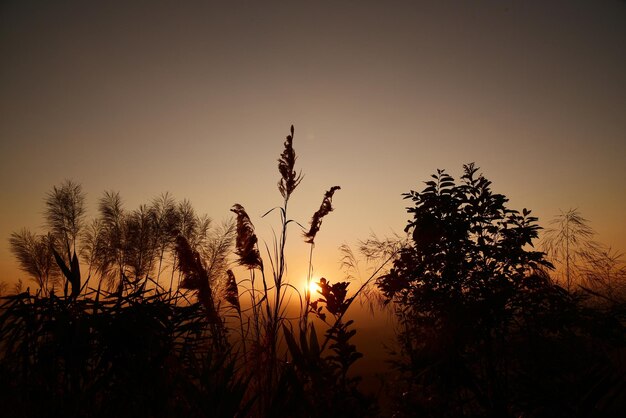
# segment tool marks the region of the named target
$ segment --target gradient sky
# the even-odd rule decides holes
[[[328,216],[316,241],[316,273],[336,275],[339,245],[367,237],[371,230],[382,236],[402,231],[407,219],[401,193],[423,187],[422,182],[439,167],[458,177],[463,163],[475,161],[497,192],[508,195],[512,209],[530,208],[544,221],[569,208],[578,208],[592,223],[602,242],[626,250],[626,3],[619,1],[371,1],[297,2],[51,1],[3,0],[0,11],[0,281],[23,277],[9,251],[8,236],[23,227],[42,228],[43,196],[54,186],[69,178],[83,184],[92,215],[104,190],[119,190],[129,210],[168,190],[178,199],[189,198],[197,210],[219,220],[228,218],[233,203],[243,204],[265,240],[270,222],[258,216],[279,203],[277,161],[290,125],[295,124],[294,144],[305,179],[292,197],[291,216],[305,225],[319,205],[324,191],[335,184],[343,187],[334,198],[335,212]],[[289,243],[294,254],[308,255],[295,230]],[[297,274],[299,260],[291,271]]]

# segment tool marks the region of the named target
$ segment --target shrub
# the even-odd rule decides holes
[[[552,282],[547,273],[551,267],[542,253],[531,250],[539,228],[529,209],[519,212],[507,208],[505,196],[493,192],[489,181],[481,175],[473,164],[465,165],[459,184],[443,170],[437,170],[421,192],[411,191],[404,196],[414,203],[407,211],[413,216],[405,229],[412,235],[412,244],[403,249],[392,270],[378,279],[378,286],[395,309],[399,322],[398,338],[402,356],[396,364],[404,376],[403,396],[397,399],[398,413],[435,417],[488,416],[584,416],[588,413],[609,414],[618,410],[625,400],[623,376],[607,367],[624,342],[623,326],[612,318],[584,309],[577,298]],[[602,385],[612,381],[610,395],[582,389],[592,384]]]

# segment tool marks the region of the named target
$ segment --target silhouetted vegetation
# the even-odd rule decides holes
[[[356,385],[358,379],[347,377],[348,369],[359,355],[350,340],[356,331],[350,329],[352,321],[343,321],[344,314],[354,299],[347,297],[347,281],[332,285],[325,279],[320,279],[321,297],[313,303],[307,287],[303,294],[286,276],[285,248],[288,236],[288,227],[298,225],[288,215],[288,202],[303,178],[295,171],[296,154],[293,146],[294,126],[284,142],[284,149],[278,161],[280,176],[278,188],[283,198],[282,205],[271,209],[264,216],[277,212],[280,220],[278,232],[272,239],[272,247],[265,246],[267,257],[264,263],[253,224],[244,207],[236,203],[232,209],[237,218],[236,252],[238,264],[246,268],[249,277],[239,282],[241,289],[230,293],[247,296],[241,306],[249,306],[248,311],[237,310],[240,324],[247,324],[241,330],[244,368],[250,371],[250,384],[257,399],[253,410],[256,415],[277,417],[306,416],[313,417],[331,413],[335,416],[366,416],[372,414],[372,402],[359,392]],[[314,213],[309,231],[301,231],[310,247],[309,261],[312,257],[315,237],[319,231],[323,218],[332,211],[332,197],[339,187],[334,185],[325,194],[319,210]],[[296,320],[288,320],[288,299],[300,301]],[[309,320],[309,313],[321,320],[316,324],[325,328],[323,341],[319,342],[315,323]],[[333,314],[333,320],[327,322],[324,310]],[[311,260],[307,285],[311,279]]]
[[[624,301],[626,296],[626,264],[621,254],[595,240],[595,232],[591,227],[589,221],[582,216],[578,210],[571,209],[560,214],[550,221],[550,227],[545,232],[541,246],[557,268],[552,277],[569,291],[585,291],[590,292],[599,297],[614,301],[620,300]]]
[[[620,257],[591,240],[593,232],[577,211],[566,212],[544,238],[545,253],[532,249],[540,228],[529,210],[509,210],[506,196],[492,192],[491,184],[472,163],[466,166],[459,182],[440,169],[421,192],[411,191],[404,196],[412,202],[406,238],[371,238],[361,243],[361,255],[378,262],[350,293],[351,278],[333,282],[321,277],[317,296],[309,293],[315,242],[324,218],[332,212],[337,185],[327,189],[307,228],[289,217],[288,204],[303,179],[297,168],[293,125],[278,160],[280,204],[262,217],[278,216],[278,226],[268,243],[257,236],[252,218],[240,203],[231,207],[236,219],[215,227],[207,216],[198,216],[189,201],[177,202],[167,193],[133,211],[125,210],[118,192],[106,192],[99,202],[97,219],[87,222],[83,189],[70,180],[55,188],[45,198],[46,233],[38,235],[25,229],[10,236],[11,250],[35,287],[32,292],[21,280],[12,293],[0,287],[0,399],[5,417],[236,417],[360,417],[381,415],[436,417],[580,417],[618,416],[626,404],[624,273]],[[377,299],[393,309],[397,322],[398,350],[390,356],[395,378],[386,382],[392,410],[380,409],[376,399],[361,392],[353,367],[363,355],[353,342],[358,326],[347,314],[353,303],[363,295],[371,302]],[[307,285],[304,291],[287,275],[286,244],[292,228],[309,244]],[[358,259],[347,246],[341,247],[346,271],[358,271]],[[553,280],[553,263],[560,267]]]
[[[235,359],[226,347],[219,346],[203,305],[182,303],[183,295],[170,296],[168,292],[150,291],[125,285],[122,294],[90,291],[79,298],[34,295],[26,292],[4,298],[0,327],[2,355],[0,359],[0,388],[4,417],[58,417],[113,416],[126,417],[149,416],[163,417],[182,416],[234,416],[247,410],[243,398],[247,385],[246,379],[235,375]]]
[[[358,293],[348,298],[348,282],[333,283],[320,279],[320,297],[313,301],[307,289],[304,294],[286,277],[285,249],[289,227],[300,225],[288,217],[288,201],[303,178],[295,170],[294,130],[292,126],[277,165],[281,176],[278,185],[284,203],[268,212],[280,214],[280,228],[264,261],[253,224],[242,205],[233,205],[236,221],[213,229],[209,217],[198,217],[188,201],[176,203],[168,193],[131,212],[124,210],[120,194],[107,191],[99,203],[99,217],[86,225],[82,187],[70,181],[54,189],[46,198],[47,235],[36,235],[27,230],[12,235],[10,243],[23,271],[29,275],[37,287],[34,293],[20,285],[15,294],[3,298],[0,321],[0,360],[2,404],[9,405],[10,416],[189,416],[193,417],[272,416],[372,416],[376,404],[357,390],[358,378],[348,374],[350,367],[361,355],[350,341],[356,331],[344,315]],[[314,213],[309,231],[301,231],[313,254],[314,241],[323,220],[332,210],[332,196],[340,188],[334,185],[325,193],[319,210]],[[238,263],[249,276],[238,281],[227,257],[234,251]],[[301,301],[295,319],[289,304],[289,299]],[[307,281],[312,281],[312,266]]]
[[[396,394],[397,415],[444,417],[487,416],[494,417],[617,416],[626,404],[626,383],[623,360],[624,346],[624,310],[603,311],[587,309],[582,303],[582,296],[570,293],[552,281],[547,273],[552,267],[541,252],[531,250],[539,229],[531,212],[525,209],[520,213],[506,207],[507,198],[491,191],[491,183],[471,164],[465,167],[459,184],[443,170],[438,171],[420,192],[412,191],[404,196],[414,203],[407,211],[414,216],[405,229],[412,235],[412,244],[402,250],[391,271],[378,280],[379,287],[393,306],[399,321],[399,351],[395,365],[403,377]]]

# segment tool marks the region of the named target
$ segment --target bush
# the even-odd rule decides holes
[[[397,400],[398,410],[409,416],[455,417],[468,416],[595,416],[615,412],[626,399],[624,378],[613,368],[611,358],[624,344],[623,326],[609,316],[582,308],[580,301],[551,281],[547,273],[551,266],[540,252],[531,249],[539,227],[526,208],[520,213],[506,207],[507,198],[491,191],[491,182],[478,173],[474,164],[465,165],[460,184],[440,169],[421,192],[412,191],[404,196],[415,204],[407,210],[413,217],[405,228],[412,236],[412,245],[403,250],[389,273],[379,278],[378,285],[394,308],[400,323],[398,338],[403,356],[396,364],[404,376],[403,396]],[[610,395],[590,388],[612,382]]]

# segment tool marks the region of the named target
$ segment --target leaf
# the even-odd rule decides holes
[[[81,277],[79,264],[76,252],[74,252],[71,262],[71,273],[72,277],[71,281],[72,287],[72,296],[77,296],[80,292]]]
[[[306,338],[306,330],[300,332],[300,348],[302,352],[304,358],[308,358],[310,357],[309,348]]]
[[[68,268],[64,261],[58,253],[54,248],[51,248],[52,251],[57,264],[63,273],[66,279],[71,282],[72,278],[72,276],[71,272]]]
[[[283,323],[283,330],[289,351],[294,362],[298,365],[304,365],[304,358],[295,340],[291,331]]]
[[[320,353],[320,347],[318,341],[318,340],[315,329],[313,324],[311,324],[310,341],[310,350],[311,354],[315,356],[316,358],[319,357]]]

